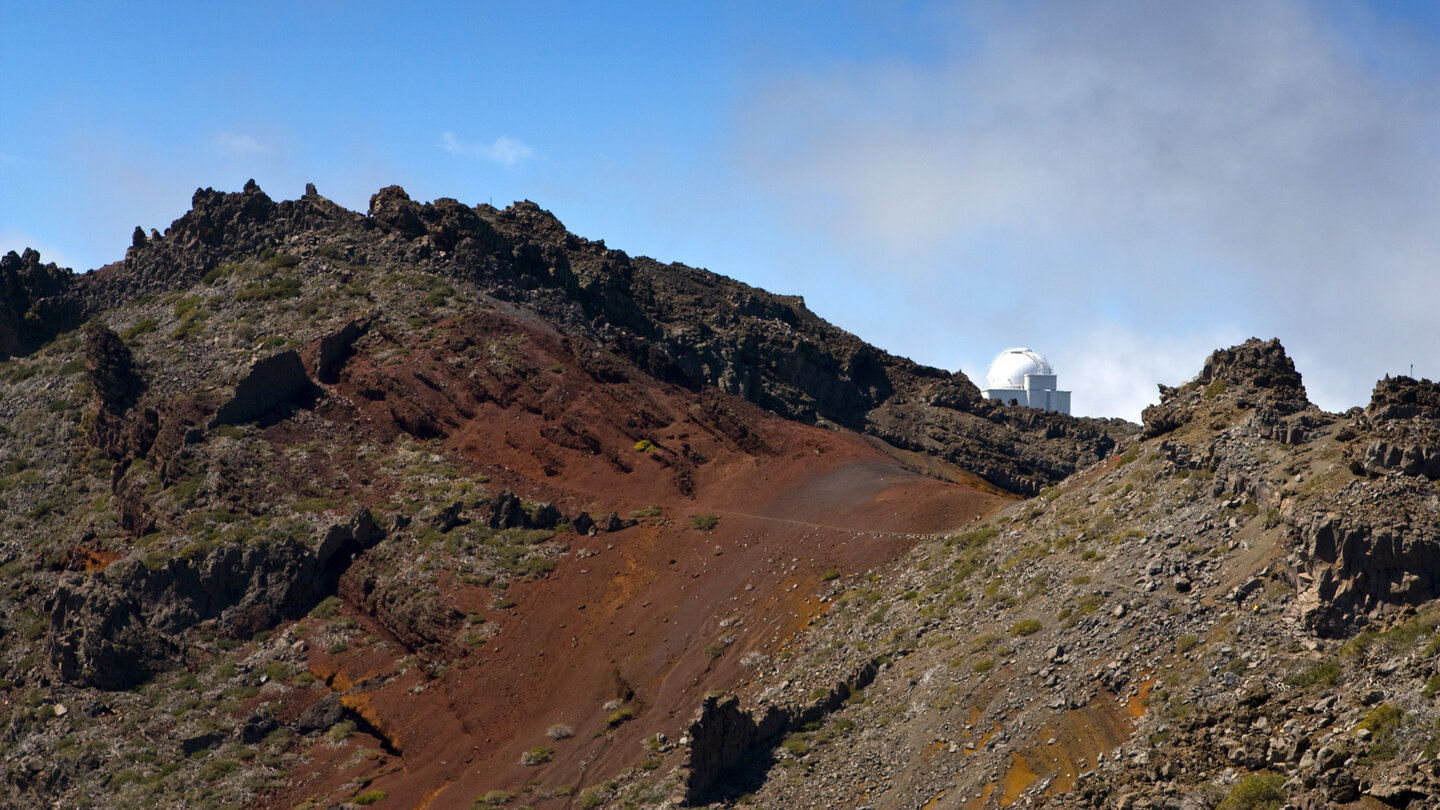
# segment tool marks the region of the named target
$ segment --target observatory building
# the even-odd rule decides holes
[[[993,360],[986,378],[986,388],[981,391],[982,396],[987,399],[1069,414],[1071,405],[1071,392],[1057,390],[1057,376],[1052,366],[1039,354],[1028,348],[1012,348],[1001,352]]]

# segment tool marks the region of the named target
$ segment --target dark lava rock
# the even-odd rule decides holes
[[[415,238],[425,233],[426,228],[421,219],[421,206],[410,198],[403,188],[393,185],[382,189],[370,198],[369,217],[377,223],[399,232],[409,238]]]
[[[592,534],[595,528],[595,523],[593,519],[586,511],[582,511],[574,518],[572,525],[577,535],[587,535]]]
[[[220,546],[201,558],[172,557],[154,569],[136,559],[121,560],[94,577],[61,579],[51,612],[50,657],[63,681],[115,690],[130,688],[179,663],[178,649],[169,637],[205,620],[215,620],[219,628],[234,637],[247,638],[287,618],[299,618],[337,589],[340,577],[357,555],[383,537],[366,511],[348,524],[332,527],[315,550],[289,537],[261,544]]]
[[[83,319],[82,308],[74,294],[75,276],[71,271],[59,268],[53,263],[41,264],[39,252],[27,248],[21,255],[11,251],[0,257],[0,360],[29,353],[54,336],[77,326]]]
[[[299,716],[295,723],[295,728],[298,733],[305,734],[320,731],[324,731],[340,721],[345,716],[345,709],[338,694],[331,693],[324,696],[314,703]]]
[[[564,521],[564,515],[552,503],[544,502],[536,505],[530,517],[530,526],[537,529],[552,529]]]
[[[240,729],[239,738],[242,743],[252,745],[262,741],[266,736],[280,727],[280,722],[270,712],[262,710],[257,712],[247,719]]]
[[[104,408],[114,414],[122,414],[136,403],[144,390],[144,384],[130,351],[117,334],[103,325],[93,324],[84,331],[84,351],[86,364],[95,393]]]
[[[1178,388],[1159,385],[1161,403],[1145,408],[1141,415],[1145,426],[1141,437],[1147,439],[1162,435],[1188,423],[1199,405],[1204,401],[1224,396],[1242,407],[1260,407],[1265,411],[1269,422],[1278,424],[1279,418],[1311,408],[1300,375],[1277,338],[1266,341],[1253,338],[1242,344],[1213,352],[1192,382]],[[1283,431],[1281,437],[1303,439],[1303,431],[1291,434],[1288,426],[1272,427],[1269,432]]]
[[[1365,413],[1374,422],[1406,420],[1416,417],[1432,420],[1440,419],[1440,383],[1422,379],[1417,380],[1407,376],[1387,377],[1377,382]]]
[[[196,752],[213,748],[225,741],[227,735],[217,732],[209,732],[182,739],[180,742],[182,754],[188,757]]]
[[[492,505],[491,513],[487,523],[491,529],[521,528],[527,525],[528,518],[518,497],[509,490],[502,490],[496,497]]]
[[[430,525],[444,534],[462,525],[467,521],[461,515],[465,507],[464,500],[458,500],[438,511],[430,520]]]
[[[101,576],[88,578],[70,577],[62,579],[53,601],[49,639],[49,656],[60,677],[67,682],[109,690],[126,690],[140,684],[156,674],[179,664],[179,649],[145,619],[138,600],[131,594],[106,582]]]
[[[601,520],[598,525],[604,532],[617,532],[622,530],[633,523],[628,523],[620,518],[617,513],[612,511]]]

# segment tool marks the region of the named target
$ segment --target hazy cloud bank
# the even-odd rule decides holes
[[[1300,362],[1313,398],[1332,409],[1363,401],[1376,377],[1416,364],[1416,373],[1440,374],[1440,332],[1429,327],[1440,292],[1440,114],[1433,65],[1405,58],[1403,36],[1376,26],[1341,30],[1315,5],[1276,1],[1177,5],[1130,2],[997,4],[971,16],[972,33],[936,62],[867,64],[788,78],[771,86],[747,108],[742,153],[758,183],[816,230],[902,283],[922,284],[961,271],[968,301],[1006,300],[1006,285],[1027,287],[1023,317],[1054,321],[1052,354],[1071,354],[1087,345],[1081,335],[1137,332],[1126,339],[1153,345],[1189,345],[1184,335],[1222,331],[1280,337]],[[1113,386],[1115,379],[1154,374],[1167,383],[1194,374],[1211,346],[1165,370],[1139,360],[1117,372],[1114,355],[1077,356],[1068,376],[1074,385]]]

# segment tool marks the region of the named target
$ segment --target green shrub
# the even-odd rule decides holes
[[[832,581],[839,578],[842,575],[838,568],[830,568],[823,572],[821,576],[822,581]]]
[[[697,530],[706,531],[712,530],[718,525],[719,517],[712,513],[693,514],[690,518],[691,527]]]
[[[349,738],[355,730],[356,724],[352,721],[346,720],[337,723],[328,730],[327,737],[332,743],[338,744]]]
[[[580,805],[583,810],[590,810],[606,803],[613,797],[615,789],[615,782],[607,782],[589,787],[582,792],[580,798]]]
[[[1010,627],[1009,631],[1010,635],[1019,637],[1028,636],[1040,631],[1042,628],[1042,623],[1036,619],[1027,619],[1016,623]]]
[[[500,789],[496,789],[488,792],[480,796],[475,800],[474,807],[477,810],[485,810],[502,807],[510,802],[515,797],[512,792]]]
[[[1216,810],[1275,810],[1284,804],[1285,794],[1282,788],[1286,778],[1282,775],[1270,772],[1261,772],[1241,778],[1232,788],[1227,798],[1218,805]]]
[[[175,318],[183,320],[197,310],[202,300],[197,296],[189,296],[183,297],[176,301],[173,306],[173,314]]]
[[[141,335],[155,332],[158,328],[158,321],[154,318],[143,318],[130,327],[122,331],[119,336],[124,340],[129,340]]]
[[[298,297],[301,292],[301,282],[297,279],[285,278],[263,283],[248,285],[236,293],[236,300],[240,302],[261,302]]]
[[[143,777],[139,772],[133,769],[124,769],[115,773],[111,778],[109,782],[109,786],[112,791],[118,790],[126,784],[143,782]]]
[[[386,791],[378,789],[372,789],[359,794],[351,799],[353,803],[366,806],[385,800],[388,796]]]
[[[1422,692],[1422,696],[1428,698],[1432,698],[1438,693],[1440,693],[1440,673],[1429,677]]]
[[[783,740],[780,747],[795,757],[801,757],[809,752],[811,746],[809,736],[804,734],[791,734]]]
[[[313,608],[310,613],[310,617],[321,619],[329,619],[335,617],[338,613],[342,604],[341,599],[337,596],[332,595],[324,599]]]
[[[639,452],[646,453],[650,452],[654,448],[654,444],[649,439],[642,439],[634,444],[634,449]]]
[[[554,752],[553,748],[546,746],[536,746],[522,753],[520,760],[520,764],[527,767],[536,766],[549,762],[553,758]]]
[[[1391,759],[1399,752],[1398,741],[1395,736],[1395,732],[1399,727],[1404,717],[1404,711],[1391,703],[1382,703],[1368,712],[1357,725],[1356,729],[1368,729],[1371,733],[1370,751],[1361,761],[1366,764]]]
[[[1335,661],[1323,661],[1316,664],[1305,672],[1292,675],[1286,678],[1286,683],[1293,686],[1304,688],[1317,686],[1328,687],[1334,687],[1340,682],[1342,674],[1340,666]]]
[[[634,713],[632,709],[628,707],[622,707],[611,714],[607,719],[607,725],[612,728],[634,719]]]
[[[227,775],[239,769],[241,764],[232,760],[212,760],[205,763],[200,770],[200,777],[206,781],[214,781]]]

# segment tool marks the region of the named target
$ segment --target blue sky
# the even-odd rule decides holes
[[[1388,372],[1440,378],[1440,52],[1440,25],[1434,3],[1155,2],[468,3],[397,4],[327,1],[117,4],[0,1],[0,240],[0,251],[35,246],[46,258],[83,271],[122,258],[135,224],[162,229],[185,211],[197,186],[237,191],[252,176],[275,199],[298,198],[307,183],[356,211],[383,185],[402,184],[417,200],[451,196],[469,204],[534,199],[574,231],[630,252],[700,266],[779,293],[803,295],[815,312],[889,351],[982,379],[990,357],[1008,346],[1027,345],[1050,357],[1081,414],[1137,417],[1159,383],[1176,384],[1196,374],[1209,350],[1256,336],[1284,341],[1317,403],[1333,411],[1364,403],[1375,380]]]

